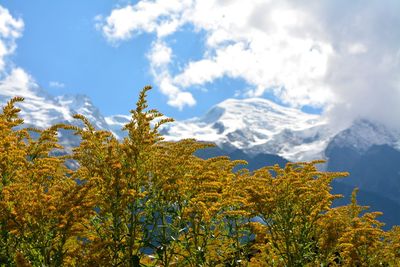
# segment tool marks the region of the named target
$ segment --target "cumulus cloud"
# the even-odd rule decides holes
[[[169,96],[169,104],[181,108],[187,105],[195,105],[195,100],[188,90],[195,85],[204,85],[222,77],[239,78],[245,80],[251,88],[246,87],[240,94],[251,96],[261,96],[266,92],[271,92],[288,104],[299,107],[307,105],[318,107],[323,107],[334,123],[344,124],[358,117],[367,117],[400,126],[400,121],[396,117],[400,110],[400,31],[399,0],[371,1],[354,0],[323,1],[289,0],[276,1],[256,0],[249,2],[237,0],[224,0],[204,1],[198,0],[172,1],[158,0],[154,1],[142,0],[136,4],[114,9],[109,16],[103,19],[101,28],[105,36],[112,42],[127,40],[143,32],[154,33],[155,40],[148,56],[154,77],[162,92]],[[188,60],[181,71],[172,75],[170,69],[170,63],[174,53],[165,37],[173,35],[185,25],[190,25],[194,32],[205,32],[203,58],[192,61]]]
[[[6,62],[6,57],[14,52],[16,45],[15,40],[21,36],[24,26],[22,19],[13,17],[8,10],[0,5],[0,74],[5,70]]]
[[[102,26],[100,21],[97,25],[103,32],[107,39],[113,42],[131,38],[135,33],[146,32],[156,32],[158,36],[165,36],[176,31],[183,21],[182,14],[183,11],[190,6],[191,1],[184,0],[180,1],[172,0],[159,0],[155,1],[141,1],[134,5],[128,5],[125,7],[114,9],[106,19]],[[101,20],[101,17],[97,17],[97,20]]]
[[[150,53],[149,52],[148,57],[151,63],[152,63],[152,67],[157,68],[161,68],[165,66],[166,67],[171,61],[172,53],[172,49],[169,47],[163,42],[157,42],[155,43],[154,43]]]
[[[29,97],[33,97],[30,88],[37,87],[37,85],[32,76],[31,76],[21,68],[17,67],[12,69],[4,79],[0,81],[0,94],[9,97],[20,96]]]
[[[21,37],[24,27],[24,23],[22,19],[13,17],[7,8],[5,8],[0,5],[0,95],[8,97],[12,97],[16,95],[30,96],[31,92],[28,88],[37,86],[33,78],[21,68],[15,66],[7,60],[7,57],[14,53],[16,46],[16,40]]]
[[[182,110],[184,106],[192,106],[196,104],[196,102],[191,93],[182,91],[181,89],[176,86],[172,79],[169,69],[169,65],[171,61],[172,57],[172,49],[166,45],[166,42],[158,41],[153,43],[152,47],[149,53],[148,52],[148,57],[151,63],[151,71],[153,76],[155,80],[158,85],[161,92],[168,97],[168,104]]]

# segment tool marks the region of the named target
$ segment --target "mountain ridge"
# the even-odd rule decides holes
[[[181,121],[176,121],[163,126],[159,131],[167,140],[174,141],[184,138],[194,138],[200,141],[211,142],[228,151],[241,150],[250,155],[254,156],[258,154],[275,154],[291,161],[304,161],[316,159],[327,159],[326,153],[332,146],[345,147],[352,147],[361,154],[373,145],[379,145],[386,144],[398,150],[400,146],[400,131],[395,131],[375,122],[364,119],[355,120],[348,128],[334,130],[330,127],[327,118],[322,115],[306,113],[298,109],[282,106],[270,100],[261,98],[235,99],[231,97],[214,106],[203,116]],[[21,107],[21,115],[27,124],[38,127],[47,127],[55,123],[65,122],[73,124],[79,123],[71,117],[77,113],[85,115],[96,128],[111,131],[119,140],[127,134],[121,130],[124,125],[130,121],[130,115],[116,115],[104,117],[87,95],[70,95],[52,96],[35,84],[28,86],[24,84],[18,87],[9,88],[6,84],[0,84],[0,103],[4,104],[15,95],[19,95],[25,98],[25,102],[17,104]]]

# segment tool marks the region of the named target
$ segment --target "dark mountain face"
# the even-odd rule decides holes
[[[384,229],[387,230],[391,228],[395,225],[400,225],[400,205],[396,202],[388,198],[383,195],[365,190],[359,189],[357,196],[357,203],[360,205],[369,207],[368,211],[376,211],[383,212],[383,215],[377,218],[381,221],[385,223]],[[351,202],[351,194],[355,187],[335,180],[332,184],[333,189],[332,190],[332,194],[340,194],[345,197],[337,199],[334,202],[334,206],[340,206],[348,204]]]
[[[400,152],[388,145],[373,145],[364,152],[357,151],[353,148],[330,145],[326,151],[328,159],[327,171],[346,171],[350,173],[350,176],[335,183],[334,192],[345,195],[345,200],[341,200],[341,204],[348,202],[351,191],[354,187],[358,187],[360,191],[358,195],[358,202],[362,205],[370,206],[373,211],[381,211],[385,214],[380,218],[389,226],[396,224],[400,225]]]
[[[347,171],[350,173],[350,177],[343,179],[342,183],[349,185],[358,187],[361,189],[380,194],[400,204],[400,152],[387,145],[374,145],[363,153],[359,153],[347,147],[341,148],[336,147],[327,151],[328,163],[328,171]]]
[[[284,167],[288,161],[285,159],[279,156],[271,154],[259,154],[253,157],[250,156],[242,151],[237,149],[233,151],[227,151],[222,149],[218,147],[214,147],[210,148],[199,150],[195,153],[198,157],[206,159],[213,157],[222,156],[228,156],[232,160],[244,160],[248,162],[248,164],[242,167],[249,169],[251,171],[267,166],[272,166],[276,164],[282,167]]]
[[[360,205],[369,206],[369,211],[380,211],[384,214],[378,219],[385,223],[385,229],[389,229],[394,225],[400,225],[400,202],[399,197],[400,193],[400,152],[387,145],[374,145],[364,152],[358,152],[354,148],[344,147],[339,147],[332,144],[328,148],[326,152],[328,158],[327,171],[341,171],[350,172],[350,176],[333,182],[332,187],[332,194],[342,194],[344,197],[334,201],[335,206],[345,205],[351,202],[351,194],[355,187],[360,188],[356,199]],[[266,166],[272,166],[277,164],[283,167],[288,161],[280,156],[269,154],[262,154],[252,157],[240,150],[225,150],[218,147],[213,147],[200,150],[196,152],[196,155],[202,158],[209,158],[219,156],[227,156],[234,160],[246,160],[249,164],[243,167],[251,171]]]

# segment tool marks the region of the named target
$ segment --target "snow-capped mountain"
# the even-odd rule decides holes
[[[350,127],[340,132],[334,136],[331,141],[328,148],[329,150],[331,147],[344,148],[349,148],[359,153],[363,153],[371,147],[375,145],[387,145],[396,149],[400,148],[400,130],[390,128],[378,122],[373,122],[369,120],[363,119],[359,119],[354,121]]]
[[[109,116],[105,118],[105,120],[109,126],[109,128],[116,137],[120,139],[124,137],[126,134],[126,132],[123,132],[122,129],[126,123],[127,124],[130,121],[131,117],[132,116],[126,115],[112,115],[114,116]]]
[[[395,148],[400,148],[400,133],[377,123],[373,123],[367,120],[359,120],[353,123],[352,126],[340,132],[332,130],[329,126],[328,122],[322,115],[308,114],[297,109],[281,106],[267,99],[255,98],[247,99],[228,99],[212,107],[204,116],[167,124],[160,130],[167,140],[178,140],[184,138],[194,138],[200,141],[213,142],[226,151],[240,150],[252,156],[259,154],[275,154],[292,161],[298,161],[325,158],[325,150],[330,147],[351,146],[363,152],[373,145],[379,145],[386,144]],[[26,124],[41,128],[47,127],[53,124],[63,122],[74,124],[78,122],[71,117],[77,113],[85,115],[98,129],[111,130],[117,138],[121,138],[127,134],[120,129],[131,120],[129,115],[117,115],[104,117],[87,96],[77,95],[52,96],[35,84],[17,83],[13,82],[14,86],[10,86],[7,82],[0,84],[0,104],[4,104],[14,96],[21,96],[25,98],[24,102],[18,104],[21,108],[21,115]],[[76,144],[76,141],[68,143],[69,135],[62,138],[65,144]]]
[[[281,106],[267,99],[255,98],[248,99],[228,99],[213,107],[207,114],[200,118],[194,118],[189,120],[171,123],[164,128],[162,132],[166,137],[167,140],[177,140],[183,137],[187,138],[191,137],[203,141],[213,142],[226,149],[239,149],[253,155],[263,153],[276,154],[290,160],[304,160],[316,158],[320,158],[330,139],[334,134],[327,125],[327,121],[319,115],[305,113],[297,109]]]
[[[36,85],[32,85],[28,87],[24,86],[18,87],[19,86],[12,87],[4,84],[0,84],[0,105],[2,106],[13,97],[20,96],[26,99],[22,102],[17,103],[17,105],[21,110],[20,114],[23,119],[25,124],[34,126],[40,128],[45,128],[57,123],[64,123],[75,124],[79,122],[73,118],[73,115],[77,113],[85,115],[94,126],[100,129],[110,129],[104,118],[88,97],[84,95],[75,95],[77,96],[67,95],[54,97]]]
[[[101,129],[109,129],[109,126],[98,108],[94,106],[89,97],[85,95],[77,94],[79,95],[64,95],[55,97],[55,99],[59,104],[67,109],[71,110],[74,114],[78,113],[84,115],[96,128]]]
[[[20,115],[24,120],[25,126],[30,126],[43,129],[58,123],[63,123],[75,125],[81,125],[79,121],[73,118],[73,115],[78,113],[85,115],[92,124],[99,129],[110,129],[104,118],[88,97],[83,95],[70,96],[70,95],[54,97],[38,86],[33,83],[23,82],[24,74],[20,77],[21,82],[9,82],[5,81],[0,84],[0,107],[4,106],[10,99],[16,96],[20,96],[25,98],[25,100],[16,104],[21,110]],[[72,148],[77,146],[81,140],[70,131],[59,130],[59,140],[65,151],[70,152]]]
[[[326,150],[332,147],[349,147],[362,154],[374,145],[387,145],[400,151],[400,131],[370,120],[364,119],[355,120],[347,129],[336,129],[330,126],[328,120],[322,115],[305,113],[300,110],[279,105],[266,99],[256,98],[248,99],[228,99],[213,107],[202,117],[172,123],[166,126],[162,131],[167,140],[178,140],[182,138],[195,138],[202,141],[214,142],[220,147],[228,151],[238,149],[250,155],[265,154],[275,154],[292,161],[300,161],[327,158]]]
[[[228,99],[210,109],[203,117],[167,124],[161,131],[167,140],[176,140],[184,138],[195,138],[201,141],[214,142],[225,149],[239,149],[251,155],[263,153],[276,154],[290,160],[302,160],[320,157],[332,135],[327,126],[326,122],[318,115],[308,114],[299,110],[282,106],[265,99],[252,98],[243,100],[235,99]],[[54,97],[35,84],[24,84],[11,87],[4,84],[0,86],[0,104],[3,104],[15,95],[24,97],[25,101],[18,104],[21,108],[21,115],[26,124],[41,128],[44,128],[56,123],[64,122],[76,125],[77,121],[71,117],[77,113],[85,115],[97,128],[111,130],[117,138],[121,138],[126,134],[120,130],[130,119],[129,115],[117,115],[104,118],[99,110],[95,107],[87,96],[81,95],[67,95]],[[68,144],[68,136],[64,136],[63,143]]]
[[[18,96],[24,97],[25,101],[17,104],[21,109],[21,116],[24,120],[26,124],[42,128],[48,127],[56,123],[68,121],[73,121],[71,108],[62,105],[53,97],[35,84],[27,84],[23,82],[18,83],[5,81],[0,84],[0,104],[3,105],[13,97]]]

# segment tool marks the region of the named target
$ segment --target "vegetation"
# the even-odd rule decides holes
[[[356,203],[356,190],[350,205],[333,208],[332,201],[340,196],[330,194],[332,180],[347,174],[322,172],[315,168],[319,161],[304,163],[291,163],[283,168],[276,166],[263,168],[252,172],[238,167],[244,161],[232,161],[226,157],[203,159],[194,156],[194,151],[211,146],[188,138],[177,142],[164,142],[158,131],[160,126],[170,121],[157,111],[147,109],[146,94],[150,87],[145,87],[140,94],[136,109],[131,111],[131,120],[124,128],[129,135],[120,142],[109,132],[95,129],[85,117],[76,115],[84,126],[56,125],[44,130],[23,128],[23,120],[19,118],[15,103],[24,99],[14,97],[3,109],[0,120],[0,266],[398,266],[400,259],[400,227],[395,227],[387,233],[381,229],[382,223],[376,220],[378,213],[370,213]],[[57,137],[60,129],[72,131],[82,139],[70,155],[61,155]],[[75,169],[67,168],[66,164],[73,161],[79,164]]]

